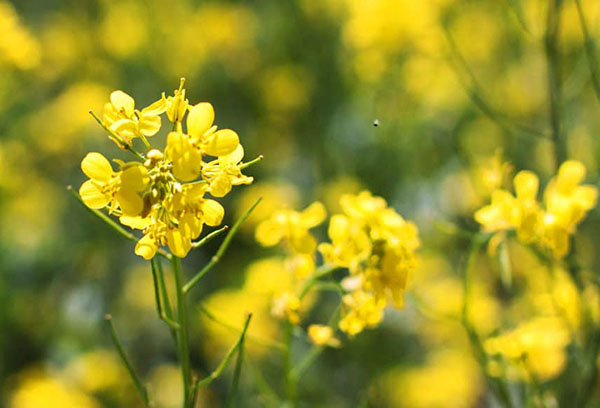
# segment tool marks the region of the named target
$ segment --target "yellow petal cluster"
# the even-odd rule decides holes
[[[206,196],[222,197],[231,191],[232,185],[251,184],[254,178],[243,175],[241,171],[247,166],[242,162],[244,152],[236,132],[228,129],[218,131],[214,124],[214,109],[210,103],[203,102],[191,107],[186,99],[183,81],[173,97],[167,97],[163,94],[161,99],[140,111],[136,110],[134,99],[122,91],[113,91],[105,108],[104,125],[117,137],[129,144],[137,137],[142,138],[149,149],[143,157],[143,161],[125,162],[114,160],[120,169],[115,170],[107,159],[99,153],[89,153],[83,160],[81,165],[83,172],[90,178],[80,186],[79,192],[84,204],[93,209],[109,208],[109,213],[118,216],[122,224],[134,229],[142,230],[144,234],[135,247],[135,253],[146,259],[153,258],[159,247],[166,245],[175,256],[185,257],[192,247],[192,241],[200,236],[203,225],[216,226],[222,222],[224,210],[220,203]],[[144,137],[155,135],[161,128],[161,114],[166,113],[174,128],[167,136],[166,148],[162,151],[151,147]],[[186,132],[181,123],[187,113]]]
[[[334,331],[331,327],[317,324],[313,324],[308,327],[308,335],[311,341],[316,345],[321,346],[325,346],[338,347],[340,344],[340,340],[334,337]]]
[[[332,215],[328,231],[331,242],[319,244],[319,250],[322,254],[325,262],[341,267],[348,268],[350,275],[343,283],[345,289],[351,292],[343,298],[342,318],[339,328],[351,335],[357,334],[366,327],[372,327],[378,324],[382,318],[385,306],[390,302],[397,308],[403,307],[403,294],[406,287],[408,275],[416,266],[415,250],[419,247],[418,231],[414,224],[405,220],[392,208],[388,207],[384,198],[372,196],[370,192],[364,191],[356,195],[343,195],[339,201],[343,214]]]
[[[320,224],[326,219],[326,211],[324,205],[319,202],[315,202],[301,212],[290,210],[281,210],[274,213],[270,219],[266,220],[259,224],[256,230],[255,235],[257,241],[264,246],[273,246],[284,241],[291,251],[301,254],[309,254],[314,252],[317,247],[317,241],[308,230]]]
[[[514,178],[515,195],[508,191],[501,189],[495,190],[492,194],[491,203],[475,212],[475,220],[482,225],[484,231],[491,232],[502,232],[515,229],[520,240],[526,243],[535,242],[551,251],[556,258],[562,258],[568,253],[570,236],[574,234],[578,224],[585,216],[588,211],[596,206],[598,190],[595,186],[581,184],[585,177],[586,170],[583,164],[577,161],[570,160],[565,162],[560,166],[557,176],[551,179],[544,192],[543,206],[537,199],[539,184],[538,176],[529,171],[521,171]]]
[[[547,317],[537,317],[518,326],[513,330],[489,339],[485,341],[484,346],[487,353],[491,355],[501,355],[523,370],[516,374],[526,379],[532,374],[540,380],[546,380],[556,376],[561,372],[567,361],[565,348],[571,341],[570,333],[561,317],[549,316]]]

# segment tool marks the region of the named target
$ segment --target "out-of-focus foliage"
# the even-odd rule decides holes
[[[189,100],[212,102],[221,122],[240,134],[248,158],[263,153],[265,160],[245,171],[256,179],[255,185],[240,187],[223,201],[229,226],[259,197],[264,197],[217,267],[196,287],[190,302],[192,363],[199,373],[211,373],[238,337],[247,311],[252,312],[240,390],[245,407],[278,405],[266,386],[283,396],[280,347],[285,335],[280,319],[273,316],[273,302],[295,285],[281,250],[260,247],[253,238],[256,227],[282,209],[298,211],[319,200],[329,214],[341,213],[340,197],[367,189],[418,226],[421,245],[402,311],[390,307],[379,325],[352,337],[317,330],[330,316],[340,295],[329,290],[280,304],[285,318],[299,319],[298,360],[320,342],[327,345],[297,383],[301,407],[471,407],[502,403],[496,391],[506,384],[512,399],[565,406],[580,402],[582,386],[589,386],[589,406],[599,406],[598,379],[588,375],[596,365],[600,312],[598,230],[600,223],[597,207],[585,208],[586,218],[566,224],[571,250],[554,258],[507,227],[498,235],[470,246],[470,234],[480,230],[474,212],[494,203],[493,191],[513,191],[513,176],[524,170],[535,173],[542,191],[558,173],[547,74],[547,0],[314,0],[237,2],[226,0],[0,0],[0,334],[0,405],[15,408],[142,406],[111,345],[102,317],[111,312],[128,354],[150,389],[157,407],[181,407],[181,379],[169,332],[155,317],[151,269],[133,254],[133,246],[90,215],[65,190],[66,185],[79,186],[85,179],[78,166],[88,150],[126,159],[87,112],[101,113],[113,89],[123,89],[145,107],[185,76]],[[576,0],[563,0],[557,34],[560,127],[567,159],[578,161],[587,170],[582,183],[598,186],[600,147],[600,106],[594,92]],[[230,381],[227,375],[199,393],[200,406],[223,406]],[[600,1],[580,0],[591,42],[600,43]],[[216,241],[190,253],[183,266],[194,273],[210,259],[218,245]],[[329,222],[310,224],[317,243],[327,241]],[[536,194],[534,200],[547,206],[551,197]],[[295,261],[300,272],[306,259]],[[164,145],[166,134],[154,136]]]

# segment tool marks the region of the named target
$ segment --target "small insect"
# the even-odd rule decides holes
[[[375,127],[378,127],[379,125],[379,120],[377,119],[375,119],[373,123],[374,128]]]

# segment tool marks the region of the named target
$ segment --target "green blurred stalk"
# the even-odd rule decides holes
[[[581,0],[575,0],[576,5],[584,38],[585,47],[591,75],[592,84],[594,88],[595,94],[600,103],[600,71],[598,67],[598,62],[595,43],[589,31],[587,21],[582,7]]]
[[[184,392],[184,408],[192,408],[190,394],[191,377],[189,348],[188,327],[186,301],[183,288],[180,260],[177,256],[172,256],[172,263],[176,292],[177,315],[179,322],[180,329],[177,333],[177,344],[181,367]]]
[[[550,123],[552,140],[554,145],[556,168],[567,159],[567,146],[566,139],[563,134],[561,112],[562,95],[561,76],[561,70],[559,46],[560,19],[561,15],[562,0],[549,0],[548,3],[546,32],[544,39],[544,48],[546,57],[549,104],[549,119]]]

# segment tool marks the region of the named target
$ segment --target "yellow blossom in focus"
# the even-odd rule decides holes
[[[213,125],[214,109],[210,103],[205,102],[190,106],[185,96],[184,79],[173,97],[163,97],[142,111],[135,109],[135,100],[123,91],[114,91],[105,107],[104,122],[116,139],[121,137],[130,150],[134,137],[140,137],[148,149],[145,156],[135,153],[142,161],[126,162],[115,160],[120,167],[120,171],[114,171],[106,158],[98,153],[89,153],[82,162],[82,170],[91,179],[83,183],[79,191],[83,201],[89,208],[100,209],[110,205],[109,213],[119,216],[119,221],[130,228],[142,230],[144,235],[136,244],[135,253],[148,260],[153,258],[160,246],[168,245],[171,252],[178,257],[185,257],[192,247],[192,241],[200,236],[204,224],[217,227],[222,221],[225,209],[215,200],[206,198],[207,192],[216,197],[224,197],[234,185],[249,184],[254,180],[242,174],[241,170],[249,165],[242,162],[244,152],[236,132],[229,129],[219,130]],[[174,130],[169,133],[164,151],[151,147],[145,137],[155,135],[161,127],[161,114],[166,112]],[[186,130],[182,123],[187,113]],[[206,156],[212,156],[217,159],[208,161]]]
[[[160,130],[161,124],[160,114],[166,110],[165,102],[161,99],[140,111],[135,108],[135,103],[134,99],[123,91],[118,90],[111,93],[109,102],[105,104],[104,109],[103,121],[107,127],[123,138],[127,144],[131,144],[134,137],[148,137],[153,136]]]
[[[313,343],[319,346],[324,346],[339,347],[340,343],[339,339],[335,338],[333,329],[331,327],[315,324],[308,326],[308,335]]]

